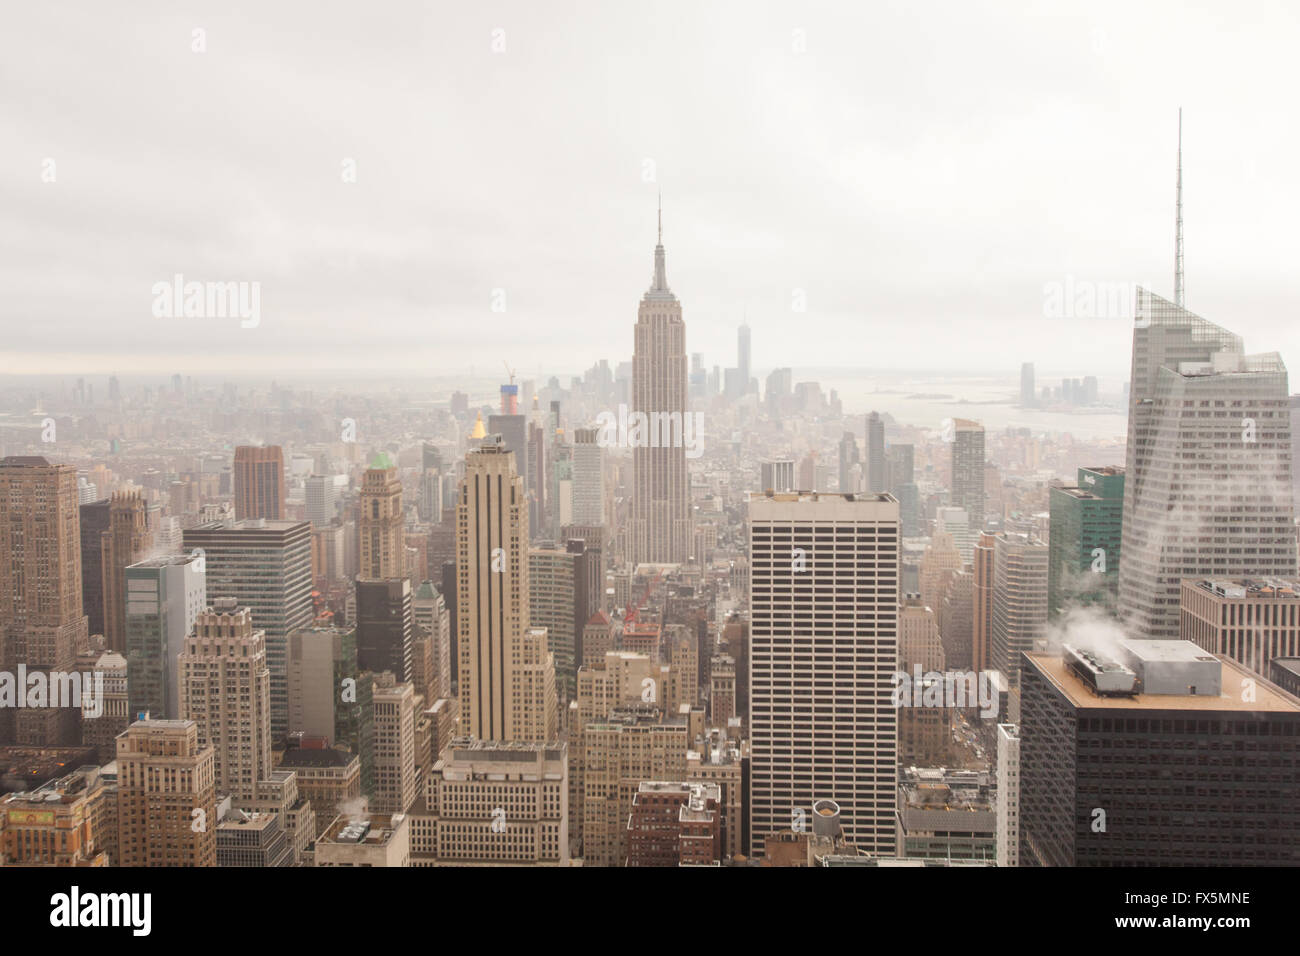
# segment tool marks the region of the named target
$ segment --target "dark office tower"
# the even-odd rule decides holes
[[[264,518],[274,520],[284,520],[286,498],[283,453],[280,446],[238,446],[235,451],[233,470],[235,519]]]
[[[915,537],[921,535],[920,520],[921,511],[918,486],[914,483],[909,483],[898,486],[894,496],[899,500],[902,532],[905,537]]]
[[[396,467],[385,453],[381,452],[374,456],[364,476],[360,493],[359,538],[359,578],[366,580],[380,580],[405,577],[405,547],[402,496],[402,487]]]
[[[178,660],[197,617],[207,608],[206,577],[197,555],[187,554],[156,557],[130,566],[125,571],[126,608],[125,614],[128,706],[127,713],[132,716],[147,712],[158,718],[174,719],[180,716]]]
[[[866,418],[866,442],[865,451],[867,492],[874,494],[885,492],[888,486],[888,476],[886,468],[884,428],[884,423],[877,412],[873,411]]]
[[[629,414],[643,413],[649,422],[680,420],[679,435],[686,424],[687,406],[685,332],[681,303],[667,285],[665,257],[661,227],[654,257],[655,269],[651,287],[644,295],[638,309],[633,364],[633,397]],[[657,441],[658,447],[637,446],[633,450],[634,486],[630,539],[632,563],[686,563],[692,548],[690,497],[684,440]]]
[[[272,735],[277,742],[284,738],[288,725],[287,654],[288,633],[311,622],[313,616],[311,566],[311,526],[309,522],[274,521],[265,519],[248,519],[230,524],[209,522],[183,532],[183,548],[188,553],[201,548],[208,600],[213,604],[220,598],[235,598],[239,606],[251,608],[254,627],[265,631],[268,663],[271,674]]]
[[[436,445],[430,442],[424,442],[422,445],[422,470],[437,469],[442,469],[443,465],[441,453]]]
[[[458,679],[459,669],[458,632],[458,611],[456,561],[452,560],[442,563],[440,573],[440,592],[446,604],[449,616],[450,636],[450,658],[451,680],[454,684]]]
[[[126,567],[148,557],[154,546],[154,530],[150,524],[151,514],[140,492],[116,492],[111,498],[109,528],[101,537],[101,548],[105,625],[104,635],[108,649],[124,655],[126,650]]]
[[[897,503],[888,496],[795,494],[751,496],[749,503],[752,564],[750,575],[750,664],[751,772],[749,782],[752,854],[772,834],[791,828],[793,819],[812,818],[814,801],[832,799],[841,806],[845,836],[862,851],[887,857],[897,855],[896,806],[898,711],[891,703],[891,675],[898,669],[900,535]]]
[[[974,571],[969,566],[952,574],[942,600],[942,606],[939,612],[939,629],[944,655],[944,663],[947,670],[972,670],[973,655]]]
[[[110,527],[110,499],[105,499],[81,505],[79,509],[80,523],[82,594],[83,609],[88,618],[88,633],[92,635],[104,635],[104,594],[102,536]]]
[[[414,626],[411,587],[409,579],[357,580],[356,585],[356,640],[358,665],[361,670],[377,673],[391,671],[399,683],[411,680]]]
[[[530,537],[540,535],[545,518],[547,502],[546,497],[546,431],[540,411],[535,405],[533,420],[528,426],[527,471],[526,493],[529,509],[529,521]]]
[[[1077,486],[1052,488],[1049,495],[1050,519],[1048,583],[1048,616],[1050,621],[1071,605],[1098,605],[1113,612],[1117,605],[1124,489],[1124,469],[1107,466],[1095,468],[1079,468]]]
[[[968,527],[974,532],[981,530],[984,524],[985,510],[985,436],[984,427],[977,422],[956,418],[953,422],[951,461],[951,505],[965,509],[969,517]]]
[[[914,446],[909,443],[890,444],[887,450],[886,454],[889,483],[887,490],[892,494],[897,489],[914,482]]]
[[[1300,704],[1227,658],[1218,658],[1187,641],[1127,639],[1105,654],[1073,653],[1067,644],[1060,655],[1026,654],[1021,678],[1020,817],[1020,866],[1243,866],[1300,864],[1300,779],[1294,766],[1300,746]]]
[[[1246,355],[1239,337],[1140,288],[1137,294],[1123,524],[1123,558],[1119,581],[1119,608],[1132,633],[1168,639],[1179,636],[1180,579],[1201,576],[1217,578],[1295,576],[1296,564],[1290,412],[1286,369],[1277,353]]]
[[[839,479],[838,490],[842,493],[855,493],[862,489],[858,487],[859,465],[859,454],[855,436],[852,432],[844,432],[839,445]],[[782,492],[789,489],[774,489]]]
[[[1022,407],[1027,408],[1035,407],[1037,403],[1035,388],[1035,368],[1032,362],[1022,363],[1020,383],[1020,403]]]
[[[0,666],[13,672],[21,663],[31,671],[73,671],[79,641],[88,635],[81,604],[80,542],[76,471],[71,465],[51,465],[43,456],[12,456],[0,460],[0,602]],[[41,748],[74,744],[78,726],[74,707],[0,708],[0,741]]]
[[[1012,686],[1016,686],[1022,653],[1037,651],[1036,642],[1045,637],[1047,620],[1048,546],[1025,534],[999,533],[994,537],[994,556],[992,608],[990,641],[993,668],[1004,674]]]
[[[449,405],[450,412],[453,417],[463,417],[468,415],[468,394],[459,391],[455,391],[451,393]]]
[[[920,504],[919,489],[914,480],[914,446],[908,442],[889,445],[886,451],[886,465],[889,482],[888,490],[899,502],[903,537],[913,537],[920,534]]]
[[[740,380],[740,391],[742,395],[747,394],[749,390],[752,373],[751,360],[751,330],[747,324],[742,324],[738,330],[738,376]]]

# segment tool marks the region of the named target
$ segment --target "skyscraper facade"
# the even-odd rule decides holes
[[[1180,580],[1196,576],[1233,577],[1295,576],[1297,560],[1292,468],[1291,429],[1287,371],[1277,353],[1246,355],[1239,337],[1145,290],[1138,289],[1133,340],[1131,387],[1119,592],[1120,613],[1131,629],[1145,637],[1176,638],[1179,632]]]
[[[0,461],[0,601],[0,662],[11,668],[23,663],[30,671],[72,671],[79,643],[87,634],[81,602],[81,542],[79,533],[76,471],[70,465],[52,464],[38,456],[9,456]],[[67,707],[0,708],[0,740],[35,746],[56,746],[72,743],[76,730],[75,711]]]
[[[867,415],[865,456],[866,470],[866,491],[874,495],[888,490],[889,480],[887,470],[885,450],[884,423],[879,414],[874,411]]]
[[[1108,466],[1095,468],[1079,468],[1077,485],[1050,489],[1049,498],[1050,518],[1048,585],[1048,618],[1055,619],[1064,608],[1074,605],[1097,605],[1113,611],[1116,606],[1121,552],[1124,481],[1123,469]]]
[[[258,786],[272,771],[271,752],[270,676],[264,631],[254,629],[251,611],[227,597],[200,614],[179,658],[181,719],[196,722],[200,746],[212,746],[215,756],[215,778],[218,792],[248,803],[257,800]]]
[[[233,485],[236,519],[263,518],[277,520],[284,520],[286,495],[283,453],[281,446],[238,446],[235,451],[233,470]]]
[[[334,475],[311,475],[305,481],[306,516],[315,528],[323,528],[330,524],[336,514]]]
[[[311,523],[250,519],[233,523],[209,522],[184,531],[183,541],[186,552],[199,551],[203,560],[209,602],[225,597],[235,599],[239,607],[249,607],[255,627],[264,631],[271,679],[272,732],[276,740],[282,739],[288,730],[287,644],[289,632],[312,622]]]
[[[133,715],[147,712],[158,718],[176,718],[180,717],[179,674],[179,656],[198,616],[207,608],[206,576],[196,555],[154,557],[127,567],[125,571],[126,605],[126,651],[129,712]]]
[[[359,577],[364,580],[379,580],[405,577],[405,548],[403,530],[402,486],[397,474],[397,469],[386,454],[381,452],[375,456],[365,474],[360,494],[359,537],[360,542]]]
[[[457,614],[461,718],[465,732],[477,739],[518,742],[551,740],[555,732],[553,657],[546,651],[543,632],[541,651],[528,630],[530,613],[527,511],[523,479],[515,470],[513,457],[498,436],[488,436],[480,447],[466,455],[466,473],[460,487],[457,514]],[[549,714],[545,712],[547,672],[552,706]],[[534,706],[540,695],[543,707]]]
[[[139,491],[117,492],[111,498],[109,528],[101,537],[105,636],[108,648],[126,654],[126,625],[125,618],[126,588],[125,579],[127,567],[147,557],[153,546],[153,529],[150,525],[150,515],[145,501]]]
[[[954,419],[951,458],[951,504],[966,510],[969,517],[969,527],[974,531],[982,530],[985,514],[985,430],[978,422],[962,419]]]
[[[990,639],[993,667],[1004,675],[1015,686],[1023,653],[1037,650],[1036,643],[1045,636],[1047,619],[1048,546],[1028,535],[1005,532],[995,535],[991,627]]]
[[[198,726],[193,720],[167,720],[150,719],[136,721],[117,740],[118,792],[117,834],[117,865],[129,867],[195,867],[216,865],[216,769],[214,748],[200,743]]]
[[[1032,408],[1038,403],[1035,388],[1035,368],[1032,362],[1022,363],[1020,385],[1020,405],[1025,408]]]
[[[892,857],[895,851],[898,714],[891,701],[891,677],[898,668],[900,540],[898,503],[890,496],[777,494],[749,499],[752,562],[750,578],[751,853],[769,836],[812,814],[815,800],[832,799],[841,805],[846,837],[860,849]]]
[[[109,497],[89,503],[82,503],[79,508],[80,518],[82,592],[83,610],[88,619],[88,633],[92,635],[103,635],[105,626],[102,536],[110,527],[111,503]]]
[[[690,497],[684,443],[681,432],[687,413],[687,362],[682,305],[667,285],[664,247],[660,227],[652,284],[641,300],[635,331],[631,413],[644,414],[649,425],[648,441],[633,448],[634,485],[630,548],[633,563],[686,563],[692,544]]]
[[[594,527],[606,524],[605,505],[604,458],[603,450],[597,440],[599,430],[592,428],[579,428],[574,430],[574,441],[572,447],[572,523],[581,526]]]

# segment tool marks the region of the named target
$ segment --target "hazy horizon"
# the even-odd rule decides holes
[[[1125,317],[1048,318],[1048,286],[1142,284],[1172,296],[1177,109],[1183,107],[1187,308],[1244,336],[1249,351],[1297,352],[1300,295],[1286,278],[1298,256],[1285,211],[1299,193],[1288,162],[1300,133],[1279,118],[1290,114],[1292,7],[1260,2],[1227,33],[1213,9],[1100,3],[1076,13],[1030,3],[811,9],[780,3],[665,4],[624,10],[582,2],[557,11],[519,3],[443,11],[408,2],[374,9],[292,2],[270,6],[143,4],[129,22],[99,4],[15,8],[1,37],[0,267],[5,368],[57,373],[383,370],[387,371],[575,365],[630,358],[637,303],[650,278],[660,191],[669,283],[683,302],[689,352],[703,352],[707,366],[735,364],[735,327],[751,324],[755,367],[819,366],[829,350],[857,355],[848,365],[900,369],[1072,368],[1100,376],[1127,374],[1132,329]],[[179,274],[187,281],[258,283],[261,311],[255,328],[226,317],[156,318],[151,289]]]

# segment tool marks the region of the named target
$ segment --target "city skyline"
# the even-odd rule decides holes
[[[1300,194],[1285,165],[1300,137],[1286,121],[1300,13],[1271,0],[1227,12],[1105,0],[1076,9],[1030,0],[800,6],[776,0],[448,7],[398,0],[375,9],[271,0],[249,9],[147,0],[130,13],[71,3],[13,11],[0,35],[0,323],[0,869],[14,889],[10,935],[38,926],[250,936],[221,900],[231,884],[332,939],[377,942],[411,889],[520,878],[508,907],[518,925],[594,880],[602,914],[629,926],[631,870],[657,869],[660,889],[704,870],[747,870],[771,894],[770,869],[846,867],[895,921],[926,927],[954,903],[994,927],[1045,903],[1071,931],[1266,927],[1281,867],[1300,867],[1300,489],[1288,355],[1300,356],[1289,210]],[[346,907],[362,897],[393,916],[380,931]],[[728,929],[772,921],[741,906]]]

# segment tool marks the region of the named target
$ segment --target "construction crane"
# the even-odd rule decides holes
[[[516,371],[510,367],[508,363],[503,360],[503,364],[509,376],[509,384],[515,385]]]

